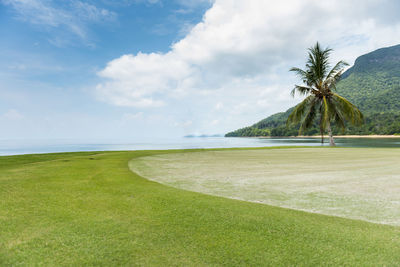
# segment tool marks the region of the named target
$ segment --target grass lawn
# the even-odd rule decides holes
[[[146,179],[130,171],[128,163],[145,156],[162,157],[168,155],[181,157],[177,154],[188,151],[92,152],[13,156],[0,158],[0,265],[102,265],[106,266],[127,265],[180,265],[191,266],[220,265],[235,266],[239,265],[304,266],[321,265],[394,266],[400,263],[400,227],[370,223],[362,221],[322,215],[196,193],[163,185]],[[289,151],[285,149],[254,149],[254,153],[264,152]],[[203,173],[207,174],[210,166],[201,166]],[[243,150],[218,150],[235,153]]]
[[[215,195],[244,200],[318,213],[393,225],[400,226],[400,149],[382,148],[290,148],[292,149],[254,150],[232,150],[166,154],[145,157],[134,159],[130,162],[131,169],[143,177],[165,184],[179,188]]]

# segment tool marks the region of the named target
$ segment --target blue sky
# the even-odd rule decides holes
[[[249,1],[207,0],[123,0],[119,1],[105,0],[92,1],[84,0],[59,1],[45,0],[0,0],[0,121],[2,128],[0,139],[137,139],[182,136],[188,134],[220,134],[255,122],[273,113],[285,110],[300,100],[291,98],[289,93],[296,80],[287,70],[293,66],[303,66],[306,48],[318,41],[335,49],[333,60],[344,59],[352,63],[357,56],[381,47],[397,44],[400,31],[399,4],[395,1],[343,1],[284,0],[273,4],[260,0]]]
[[[184,5],[178,1],[158,2],[146,1],[2,1],[0,7],[0,32],[2,39],[0,46],[0,67],[1,111],[4,128],[0,137],[4,139],[13,138],[87,138],[94,136],[99,138],[127,137],[123,130],[136,130],[135,127],[122,127],[122,133],[108,130],[133,109],[116,107],[98,101],[91,90],[98,78],[96,73],[104,67],[107,62],[124,54],[143,52],[164,52],[194,24],[200,21],[206,9],[211,5],[208,1]],[[91,18],[82,18],[79,12],[87,14],[86,8],[93,7],[100,14]]]

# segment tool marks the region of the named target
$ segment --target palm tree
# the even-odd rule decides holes
[[[328,131],[330,140],[330,145],[335,147],[331,126],[331,121],[344,130],[345,128],[345,121],[348,121],[354,125],[360,125],[363,121],[363,115],[357,107],[346,99],[336,93],[336,84],[340,79],[345,67],[349,65],[345,62],[340,60],[332,69],[329,63],[329,56],[332,50],[328,48],[323,50],[318,42],[314,46],[308,49],[308,59],[304,70],[299,68],[291,68],[290,71],[294,72],[299,76],[304,85],[296,85],[291,93],[293,97],[296,92],[307,97],[299,104],[295,107],[293,111],[289,116],[287,121],[287,125],[300,123],[299,135],[306,129],[312,126],[315,119],[319,116],[319,123],[321,138],[323,144],[323,135],[326,129]]]

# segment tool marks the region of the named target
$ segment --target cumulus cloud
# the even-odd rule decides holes
[[[97,89],[105,100],[110,101],[114,104],[121,106],[135,106],[139,107],[152,106],[161,106],[165,102],[160,98],[155,100],[153,97],[162,94],[169,93],[173,90],[178,89],[186,83],[185,77],[190,77],[190,68],[188,64],[182,60],[171,58],[176,56],[172,53],[164,54],[153,53],[149,54],[138,53],[136,56],[130,55],[126,55],[110,62],[105,69],[98,73],[102,77],[110,80],[98,85]]]
[[[379,47],[397,44],[400,31],[400,17],[394,14],[393,10],[399,10],[399,4],[395,1],[384,0],[352,1],[341,0],[331,1],[303,0],[284,0],[276,2],[257,0],[248,1],[216,0],[204,16],[201,22],[194,26],[186,36],[172,45],[168,53],[140,53],[133,55],[124,55],[110,62],[98,75],[104,80],[97,85],[97,93],[102,100],[118,106],[147,107],[156,107],[172,105],[179,99],[193,103],[198,102],[200,98],[206,99],[200,109],[217,111],[212,107],[219,105],[234,114],[239,112],[241,107],[257,114],[273,113],[294,103],[290,99],[289,92],[295,80],[288,72],[289,67],[303,65],[306,49],[318,41],[335,49],[334,59],[344,59],[352,63],[357,56]],[[391,20],[384,14],[392,14]]]

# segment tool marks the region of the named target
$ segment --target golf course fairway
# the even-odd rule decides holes
[[[319,161],[307,166],[308,158],[316,148],[270,148],[263,149],[176,150],[160,151],[86,152],[12,156],[0,157],[0,266],[16,265],[41,266],[136,266],[216,266],[220,265],[231,266],[328,266],[348,265],[353,266],[397,266],[400,261],[400,227],[396,225],[398,213],[391,215],[384,212],[386,222],[394,225],[375,223],[313,213],[210,195],[216,192],[199,193],[164,185],[144,178],[134,171],[137,167],[139,174],[149,169],[150,164],[157,163],[154,179],[163,183],[191,190],[180,179],[175,185],[169,174],[177,172],[176,168],[170,172],[166,168],[175,160],[177,165],[191,166],[191,157],[201,157],[205,160],[213,154],[238,158],[235,162],[249,162],[253,154],[255,163],[245,170],[256,168],[259,156],[265,156],[271,153],[281,154],[281,158],[271,161],[250,172],[245,183],[250,183],[249,179],[258,179],[256,173],[279,167],[279,160],[285,166],[296,164],[297,174],[332,171],[332,180],[335,172],[345,171],[345,167],[356,176],[361,173],[356,171],[368,155],[376,157],[369,163],[382,164],[382,181],[375,193],[385,187],[390,174],[395,178],[400,149],[361,149],[351,153],[341,148],[333,149],[319,149]],[[218,163],[214,165],[196,164],[197,171],[190,167],[197,177],[215,177]],[[309,181],[315,193],[318,182],[324,188],[331,188],[314,176],[308,181],[304,178],[298,185],[305,190]],[[225,182],[215,185],[223,191],[236,192],[237,179],[230,187]],[[354,189],[359,198],[372,194],[372,188]],[[289,189],[297,190],[295,185],[282,187],[290,195],[282,197],[282,201],[289,201],[291,193]],[[391,200],[399,188],[399,183],[392,179],[394,192],[388,195]],[[288,184],[294,181],[289,179],[293,170],[283,170],[269,173],[287,173]],[[227,163],[226,169],[236,170],[244,165]],[[194,177],[187,177],[184,169],[178,178],[186,177],[191,185]],[[347,162],[344,167],[326,162],[336,158],[336,163]],[[325,203],[317,193],[315,199],[320,207]],[[361,181],[360,177],[347,177],[354,180],[354,187]],[[245,199],[252,194],[246,191],[245,196],[225,195]],[[207,179],[203,184],[207,188],[211,187]],[[318,165],[324,159],[327,166]],[[347,202],[343,200],[339,205],[344,206]],[[289,158],[296,153],[296,160]],[[274,190],[279,186],[276,179]],[[257,196],[262,190],[253,192]],[[164,159],[165,164],[158,163]]]
[[[213,151],[190,153],[178,153],[152,156],[135,159],[130,162],[130,168],[141,176],[161,183],[188,190],[237,199],[262,203],[323,214],[363,220],[400,226],[400,149],[382,148],[289,148],[288,149],[260,150],[237,150]]]

